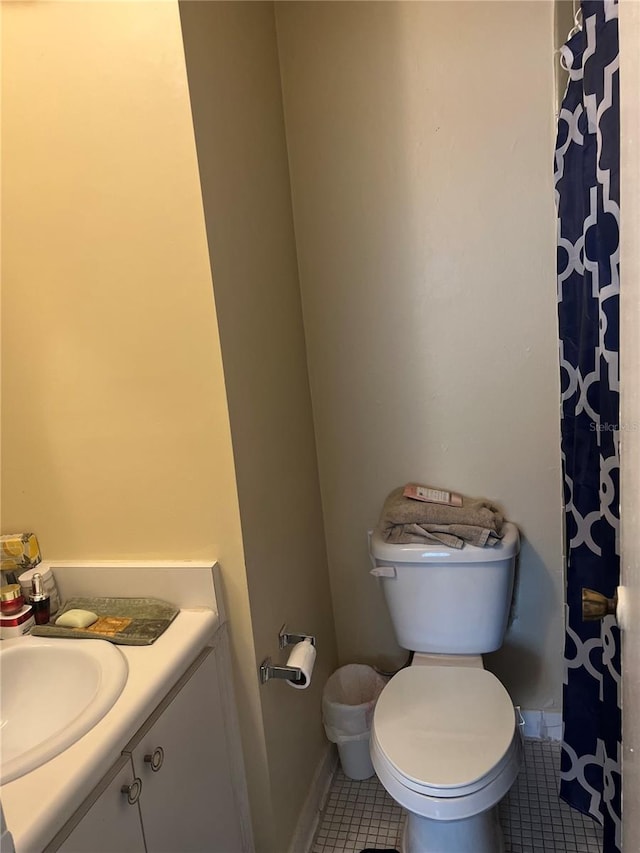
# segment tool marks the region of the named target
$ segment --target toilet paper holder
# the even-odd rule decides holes
[[[312,645],[316,646],[316,640],[314,636],[303,634],[288,632],[286,628],[286,624],[283,624],[279,632],[279,648],[282,649],[288,645],[292,645],[309,639]]]
[[[294,667],[275,665],[271,664],[271,658],[267,657],[261,664],[259,670],[262,685],[272,678],[282,679],[296,683],[301,681],[303,676],[301,671],[298,667]]]
[[[271,664],[271,658],[268,657],[264,659],[259,668],[260,680],[262,685],[272,678],[282,679],[296,683],[303,680],[304,676],[300,668],[287,666],[275,665]],[[281,628],[279,632],[279,648],[282,649],[289,645],[294,645],[309,639],[311,643],[314,647],[316,644],[315,636],[304,634],[288,632],[285,624]]]

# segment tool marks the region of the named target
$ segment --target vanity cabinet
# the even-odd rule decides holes
[[[126,795],[122,794],[122,789],[131,785],[134,777],[130,755],[122,755],[111,770],[94,790],[83,806],[56,838],[67,834],[66,840],[59,846],[48,845],[46,851],[56,850],[61,853],[145,853],[145,844],[138,805],[129,805]],[[68,835],[69,827],[76,824]]]
[[[225,723],[214,654],[209,654],[201,663],[197,673],[187,681],[174,698],[163,704],[134,739],[130,748],[134,774],[142,781],[142,792],[139,802],[146,843],[147,853],[204,853],[239,853],[243,850],[237,810],[232,786]]]
[[[243,824],[236,783],[238,773],[242,773],[238,741],[234,727],[235,717],[229,714],[228,684],[223,680],[216,649],[205,649],[127,745],[111,770],[46,849],[46,853],[156,853],[248,853],[252,843]]]

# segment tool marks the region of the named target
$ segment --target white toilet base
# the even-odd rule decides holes
[[[465,819],[446,821],[434,820],[409,812],[403,833],[401,849],[402,853],[504,853],[504,839],[497,815],[497,809],[493,808]]]

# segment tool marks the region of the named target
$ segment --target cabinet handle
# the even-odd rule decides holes
[[[146,754],[144,757],[144,762],[150,765],[152,771],[155,772],[159,771],[162,766],[164,759],[164,749],[160,746],[154,750],[152,754]]]
[[[140,797],[142,788],[142,780],[135,776],[133,780],[129,785],[122,785],[121,790],[122,793],[127,795],[127,800],[130,806],[137,803]]]

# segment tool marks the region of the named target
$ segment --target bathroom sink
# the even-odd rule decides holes
[[[26,774],[67,749],[100,721],[115,703],[127,680],[128,666],[125,658],[116,646],[104,640],[82,639],[52,639],[25,637],[2,642],[0,649],[0,783],[4,784]]]

